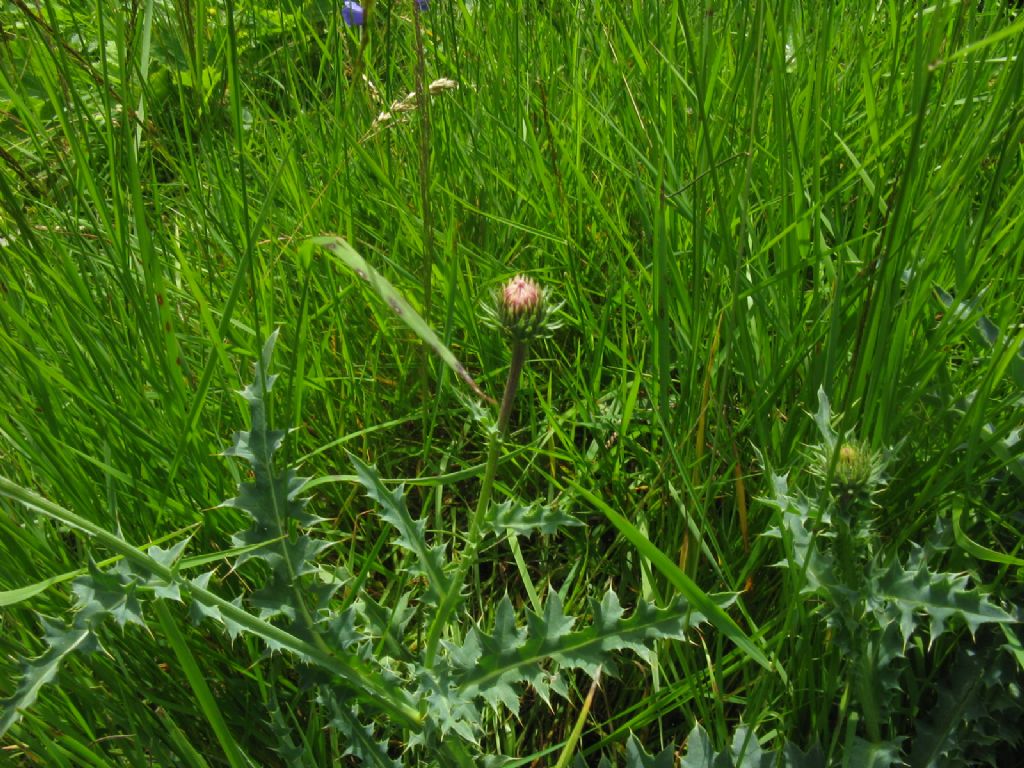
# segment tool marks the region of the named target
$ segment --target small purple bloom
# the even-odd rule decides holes
[[[361,5],[353,0],[344,0],[342,10],[342,18],[345,24],[349,26],[362,26],[364,23],[364,11]]]
[[[425,11],[429,10],[429,0],[415,0],[416,4],[417,10],[421,11]]]

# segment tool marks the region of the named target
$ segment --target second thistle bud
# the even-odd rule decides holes
[[[840,445],[831,476],[828,471],[833,457],[831,452],[823,448],[819,451],[813,472],[823,478],[830,478],[831,489],[835,498],[843,505],[848,505],[854,502],[870,503],[874,494],[884,485],[884,458],[879,454],[870,450],[866,445],[854,440],[848,440]]]
[[[546,298],[544,290],[532,279],[523,275],[517,275],[504,284],[497,292],[493,309],[488,311],[494,324],[514,343],[525,343],[548,335],[560,324],[552,320],[552,316],[557,307],[552,307]]]

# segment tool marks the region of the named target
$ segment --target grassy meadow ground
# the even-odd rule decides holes
[[[335,0],[229,0],[225,3],[7,0],[0,9],[0,693],[0,764],[53,766],[483,765],[483,755],[511,757],[510,765],[852,766],[1013,765],[1024,719],[1021,626],[1024,507],[1024,22],[999,2],[579,0],[434,0],[420,13],[411,0],[367,2],[365,26],[347,27]],[[295,641],[268,655],[268,633],[189,621],[198,586],[135,612],[133,588],[102,581],[124,551],[187,542],[179,572],[212,571],[208,589],[256,614],[267,564],[236,560],[243,510],[219,506],[250,478],[245,465],[220,455],[251,417],[241,391],[275,328],[274,393],[263,392],[274,425],[290,431],[275,460],[315,480],[308,486],[318,566],[300,585],[339,578],[322,607],[371,625],[375,605],[388,630],[330,653],[413,695],[410,723],[342,678],[316,679]],[[518,625],[552,631],[551,595],[585,628],[609,587],[625,607],[733,602],[679,639],[654,634],[633,645],[616,624],[598,688],[555,633],[539,665],[566,685],[548,701],[520,678],[492,680],[506,706],[480,706],[472,739],[439,715],[458,685],[426,698],[435,628],[446,659],[464,659],[471,625],[491,632],[507,594]],[[493,496],[576,517],[584,525],[477,540],[475,507],[487,507],[493,412],[341,261],[305,240],[338,234],[404,296],[491,397],[501,397],[510,351],[480,310],[503,281],[523,272],[561,303],[551,337],[533,342],[493,477]],[[25,660],[55,653],[46,636],[103,604],[92,634],[26,699]],[[404,482],[409,515],[425,528],[400,532],[360,487],[348,453],[375,467],[389,490]],[[846,444],[886,465],[837,491]],[[840,439],[829,443],[818,392],[825,393]]]

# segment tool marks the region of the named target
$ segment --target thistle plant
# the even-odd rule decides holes
[[[890,457],[835,429],[828,397],[819,389],[819,406],[815,418],[821,441],[811,448],[810,476],[817,482],[816,494],[805,495],[790,489],[787,476],[773,475],[773,496],[765,501],[779,513],[775,523],[766,535],[781,539],[792,584],[802,598],[813,597],[819,601],[818,615],[824,620],[831,641],[843,654],[847,684],[839,708],[847,723],[844,748],[848,765],[892,765],[903,759],[902,697],[909,668],[908,650],[922,630],[927,627],[929,649],[960,622],[973,636],[982,624],[1008,624],[1014,619],[984,594],[968,586],[967,575],[938,571],[932,564],[943,548],[932,541],[924,546],[913,544],[907,557],[887,551],[873,523],[884,510],[879,501]],[[832,750],[838,749],[843,730],[836,727]],[[925,733],[927,723],[915,726]]]
[[[0,734],[13,727],[70,654],[100,649],[108,618],[123,629],[157,615],[162,630],[174,638],[181,635],[165,601],[185,602],[193,623],[217,625],[232,640],[243,634],[258,640],[268,653],[288,653],[301,674],[311,707],[320,711],[349,754],[367,766],[401,766],[391,750],[392,737],[433,764],[464,766],[489,764],[490,755],[479,744],[484,707],[516,713],[527,687],[547,702],[569,695],[568,673],[616,674],[615,654],[626,649],[649,661],[655,641],[683,638],[688,629],[709,619],[718,623],[731,596],[707,598],[698,610],[681,596],[662,606],[640,600],[629,615],[612,589],[590,600],[590,622],[568,612],[558,592],[549,592],[522,621],[508,596],[499,601],[490,624],[462,620],[463,582],[485,536],[540,532],[552,534],[579,521],[552,508],[491,503],[498,456],[530,341],[556,329],[555,310],[534,281],[517,276],[505,287],[494,310],[511,345],[512,362],[496,425],[489,432],[488,460],[466,546],[455,564],[448,562],[446,545],[428,537],[425,521],[410,514],[402,487],[389,485],[373,467],[351,454],[357,480],[379,508],[380,519],[393,530],[395,551],[408,555],[404,568],[417,586],[394,606],[383,606],[325,556],[333,544],[321,518],[307,510],[306,481],[291,467],[279,467],[277,454],[289,433],[271,424],[269,403],[278,375],[270,373],[278,334],[270,334],[259,355],[253,382],[239,392],[249,407],[250,428],[238,432],[223,455],[244,460],[252,471],[224,507],[242,512],[247,525],[232,537],[231,570],[242,573],[252,588],[230,598],[220,596],[218,573],[194,570],[211,561],[208,556],[186,557],[187,537],[166,549],[154,546],[143,553],[130,542],[0,477],[0,494],[85,533],[124,559],[106,568],[95,564],[73,585],[77,601],[69,623],[40,618],[47,649],[39,659],[24,660],[22,681],[12,697],[0,703]],[[346,243],[338,238],[317,238],[308,246],[321,245],[367,282],[409,326],[474,388],[475,382],[398,292]],[[185,643],[174,644],[231,766],[253,764],[221,718],[214,699]],[[271,690],[267,716],[284,754],[301,755]]]
[[[544,289],[531,279],[517,274],[495,293],[492,304],[485,304],[483,310],[485,322],[505,336],[510,346],[510,364],[495,426],[490,430],[484,476],[476,508],[470,522],[466,547],[454,579],[453,588],[442,604],[428,636],[426,658],[429,665],[433,659],[440,635],[454,608],[469,569],[477,557],[481,541],[481,528],[490,505],[500,452],[508,427],[519,383],[527,357],[530,342],[548,336],[561,325],[554,315],[558,309],[546,298]],[[534,607],[539,609],[539,600],[534,586],[528,576],[515,535],[509,538],[520,571]]]

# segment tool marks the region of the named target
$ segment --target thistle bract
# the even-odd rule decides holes
[[[499,328],[512,342],[526,342],[548,336],[561,324],[553,318],[558,306],[552,306],[539,284],[530,278],[523,275],[516,275],[496,291],[493,307],[484,307],[489,323]]]
[[[840,444],[835,461],[835,465],[830,476],[829,470],[833,457],[832,453],[823,447],[816,451],[812,471],[820,477],[830,479],[830,488],[835,499],[844,505],[854,502],[871,502],[873,495],[885,485],[884,476],[885,461],[883,456],[862,443],[854,440],[849,440]]]

